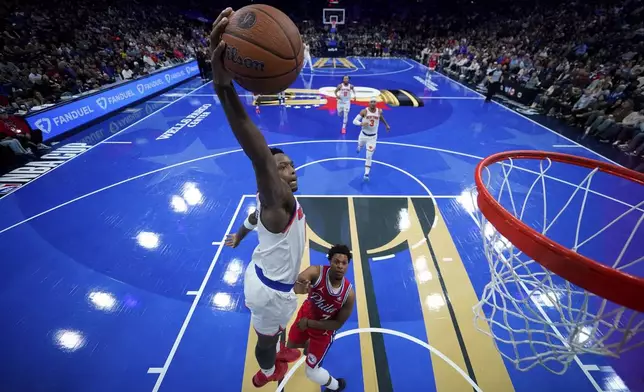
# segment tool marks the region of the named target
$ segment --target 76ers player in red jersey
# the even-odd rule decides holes
[[[223,66],[223,55],[226,44],[220,39],[233,12],[231,8],[227,8],[218,16],[210,37],[214,88],[233,133],[245,153],[252,163],[255,174],[258,192],[256,213],[251,214],[237,234],[226,239],[226,244],[233,247],[253,228],[257,228],[259,244],[255,249],[244,277],[244,292],[246,304],[251,312],[251,322],[257,334],[255,354],[260,370],[252,377],[253,385],[260,388],[269,382],[281,380],[288,369],[286,362],[295,361],[301,354],[296,350],[280,350],[279,337],[297,308],[297,300],[293,289],[299,273],[306,240],[305,233],[306,224],[304,214],[293,193],[297,190],[297,179],[293,162],[282,150],[269,148],[262,134],[249,117],[232,83],[232,76]]]
[[[343,391],[347,385],[343,378],[336,379],[332,377],[326,369],[322,368],[321,364],[333,341],[336,331],[341,328],[352,313],[355,301],[355,294],[351,284],[345,277],[346,272],[352,256],[348,247],[344,245],[336,245],[330,249],[328,256],[331,266],[311,266],[298,275],[298,283],[295,287],[295,293],[304,294],[308,292],[308,297],[299,310],[296,320],[289,332],[287,347],[292,348],[305,348],[306,360],[306,375],[311,381],[326,387],[325,392],[332,391]]]

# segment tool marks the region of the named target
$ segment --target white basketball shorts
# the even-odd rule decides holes
[[[337,111],[340,112],[344,112],[344,111],[348,112],[350,111],[351,103],[350,101],[346,101],[338,100],[337,103]]]
[[[369,136],[365,134],[365,133],[361,131],[359,135],[358,143],[361,148],[365,146],[366,146],[368,151],[374,151],[376,147],[377,141],[377,134],[372,136]]]
[[[260,281],[255,270],[255,265],[252,261],[246,269],[244,280],[244,292],[246,305],[251,311],[251,322],[255,330],[262,335],[273,336],[285,329],[288,323],[294,314],[297,308],[297,299],[295,294],[292,290],[289,292],[282,292],[270,288]]]

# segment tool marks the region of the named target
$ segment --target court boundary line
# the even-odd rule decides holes
[[[22,189],[49,174],[68,163],[73,161],[80,156],[86,154],[96,147],[103,144],[118,135],[132,127],[154,115],[193,93],[198,90],[211,83],[210,82],[206,82],[188,93],[149,114],[124,128],[103,140],[91,146],[83,152],[63,162],[59,165],[54,167],[50,170],[37,177],[0,197],[0,200]],[[53,150],[54,153],[57,150]]]
[[[583,147],[579,145],[569,144],[555,144],[551,146],[554,148],[578,148]]]
[[[46,214],[85,198],[101,192],[146,176],[187,164],[244,151],[240,148],[238,148],[204,156],[180,162],[147,172],[136,175],[106,186],[64,202],[0,230],[0,235],[14,228]],[[394,146],[415,148],[446,153],[457,155],[479,160],[485,159],[471,154],[427,146],[396,142],[380,141],[381,144]],[[274,147],[305,144],[328,143],[357,143],[357,140],[306,140],[276,143],[268,145]],[[618,203],[628,207],[635,208],[632,205],[599,192],[592,190],[588,192]],[[555,177],[544,175],[544,177],[573,187],[577,185]],[[539,173],[526,168],[516,167],[516,169],[528,172],[532,174],[539,175]],[[638,211],[644,212],[644,210],[637,208]]]
[[[504,109],[556,135],[561,137],[578,146],[607,161],[619,166],[624,166],[610,159],[588,147],[583,145],[556,131],[526,116],[507,107],[496,101],[492,100],[492,102]],[[472,92],[482,97],[486,96],[462,83],[458,82],[447,76],[435,71],[431,71],[433,75],[437,75],[463,87]],[[426,69],[429,70],[427,66],[417,61],[418,60],[410,59]]]
[[[162,368],[154,367],[150,367],[146,373],[154,373],[158,374],[156,382],[152,392],[158,391],[167,373],[192,318],[195,310],[202,296],[225,244],[225,240],[227,236],[231,231],[239,213],[246,199],[246,195],[241,195],[240,199],[227,228],[218,247],[206,273],[198,290],[186,292],[186,295],[194,296],[191,306],[177,335]]]
[[[341,332],[333,339],[336,340],[356,334],[365,333],[377,333],[396,336],[402,338],[425,348],[440,358],[457,372],[472,386],[475,391],[482,392],[481,388],[457,365],[443,353],[432,346],[428,343],[408,334],[394,330],[382,328],[357,328]],[[288,382],[295,372],[306,360],[306,356],[302,355],[296,363],[294,363],[277,387],[276,392],[282,392]]]
[[[362,66],[362,69],[366,70],[366,67],[360,58],[361,57],[352,57],[354,56],[350,57],[356,59],[358,63]]]

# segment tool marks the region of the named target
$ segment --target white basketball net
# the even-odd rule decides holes
[[[491,279],[485,288],[480,302],[474,307],[475,323],[478,329],[494,338],[501,354],[514,363],[517,369],[524,372],[540,364],[555,374],[563,374],[577,354],[593,354],[617,357],[624,351],[644,344],[644,335],[635,336],[644,330],[644,315],[601,298],[559,277],[528,257],[501,235],[479,211],[476,218],[481,230],[485,255],[489,263]],[[530,226],[545,235],[558,224],[565,222],[560,219],[565,212],[569,214],[572,207],[579,211],[572,243],[558,243],[582,254],[586,244],[599,240],[630,216],[629,227],[620,226],[619,230],[632,230],[615,260],[596,260],[625,272],[644,260],[644,225],[638,230],[644,220],[643,201],[632,207],[624,207],[625,212],[591,235],[581,230],[584,220],[599,212],[593,209],[585,210],[593,178],[598,172],[597,168],[590,172],[578,185],[570,184],[571,195],[565,204],[558,192],[558,204],[563,203],[563,207],[558,212],[548,211],[548,197],[547,186],[555,181],[561,181],[546,174],[553,164],[548,158],[540,161],[538,172],[517,167],[511,159],[484,169],[483,178],[492,196],[513,215],[525,223],[526,212],[530,209]],[[513,171],[532,174],[536,177],[530,186],[525,185],[519,194],[513,191],[509,178]],[[490,328],[485,327],[480,319],[486,320]],[[623,245],[610,242],[612,248]],[[472,199],[476,206],[476,190]],[[541,220],[535,228],[533,221]],[[568,228],[574,224],[568,220]],[[610,204],[616,201],[606,200]],[[497,189],[491,190],[490,185]]]

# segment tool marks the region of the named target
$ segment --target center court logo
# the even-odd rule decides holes
[[[48,134],[51,132],[51,120],[48,118],[41,118],[35,122],[36,127],[42,131]]]
[[[101,97],[97,99],[96,102],[101,109],[106,110],[108,105],[106,98],[102,97]]]

